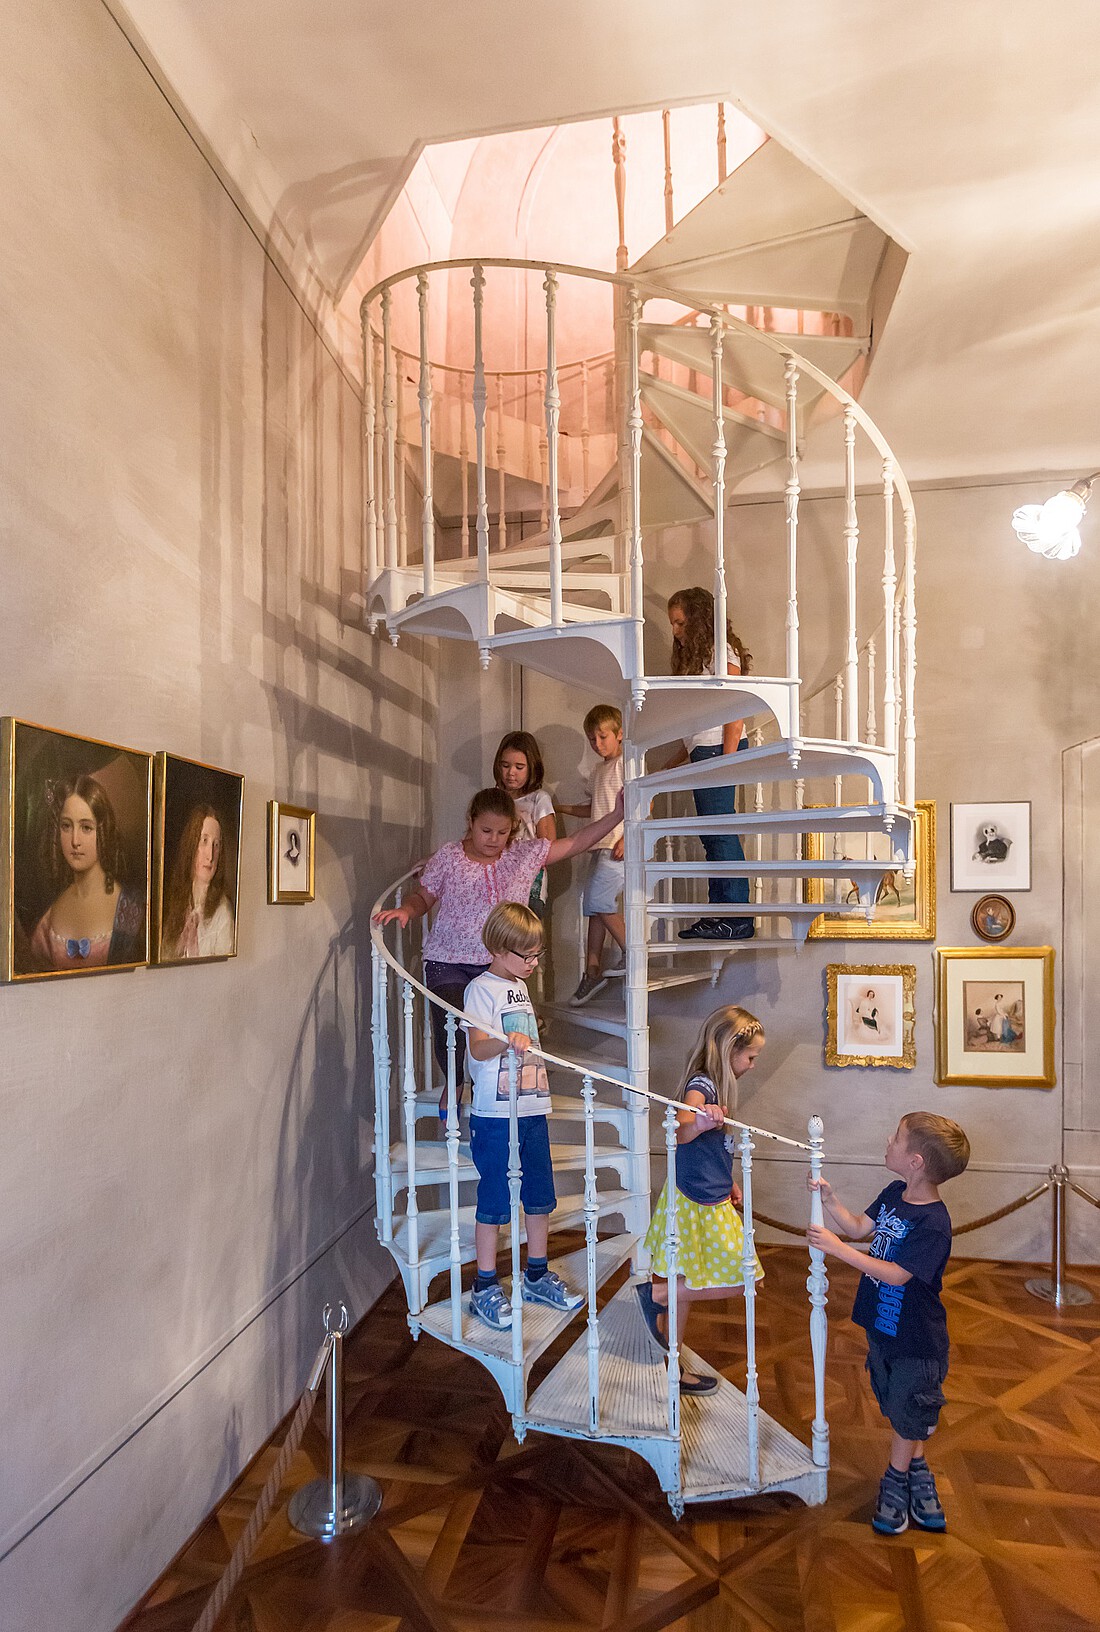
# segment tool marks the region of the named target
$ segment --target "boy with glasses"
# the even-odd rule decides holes
[[[496,1273],[498,1231],[511,1217],[508,1183],[510,1083],[513,1073],[516,1085],[522,1204],[526,1223],[528,1254],[522,1289],[523,1300],[563,1310],[577,1309],[585,1300],[547,1266],[548,1219],[556,1204],[548,1128],[550,1093],[544,1062],[528,1052],[539,1044],[537,1024],[525,981],[541,957],[543,925],[529,907],[505,901],[492,908],[481,935],[491,959],[490,967],[467,985],[463,1003],[473,1088],[470,1128],[471,1155],[479,1176],[476,1209],[477,1274],[469,1310],[495,1331],[508,1330],[513,1322],[510,1305]]]

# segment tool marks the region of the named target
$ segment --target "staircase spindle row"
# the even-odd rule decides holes
[[[759,1385],[756,1355],[756,1259],[752,1193],[752,1160],[754,1147],[750,1131],[742,1128],[739,1145],[741,1172],[743,1240],[742,1269],[746,1338],[746,1380],[747,1424],[750,1480],[758,1485],[760,1481],[759,1415],[760,1411]]]

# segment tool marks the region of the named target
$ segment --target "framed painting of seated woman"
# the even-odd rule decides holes
[[[93,973],[137,967],[148,962],[152,759],[146,753],[6,717],[0,724],[0,746],[6,798],[2,801],[3,931],[0,978],[11,981]]]
[[[152,961],[162,965],[204,962],[236,956],[238,885],[244,777],[236,773],[162,752],[156,756],[154,838]]]

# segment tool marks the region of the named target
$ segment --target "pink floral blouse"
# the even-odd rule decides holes
[[[549,839],[515,840],[496,862],[488,865],[469,860],[460,841],[445,844],[430,859],[422,871],[420,882],[437,900],[436,916],[423,946],[423,958],[438,962],[486,966],[490,959],[480,935],[490,910],[504,900],[527,904],[534,880],[543,866],[551,843]]]

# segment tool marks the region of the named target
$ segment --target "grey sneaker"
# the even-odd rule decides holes
[[[512,1314],[508,1298],[498,1281],[486,1288],[479,1290],[475,1287],[470,1294],[469,1311],[494,1331],[508,1331],[512,1325]]]
[[[532,1281],[524,1274],[522,1286],[522,1297],[525,1302],[543,1304],[559,1310],[567,1311],[577,1309],[586,1301],[584,1293],[570,1291],[565,1282],[551,1269],[536,1281]]]
[[[946,1531],[946,1517],[938,1496],[934,1475],[922,1458],[919,1463],[911,1463],[909,1474],[909,1517],[912,1523],[922,1530],[937,1532]]]
[[[585,974],[569,1001],[569,1006],[582,1006],[589,1002],[595,995],[606,987],[608,983],[608,977],[604,975],[594,975]]]
[[[909,1524],[909,1501],[908,1480],[902,1475],[890,1470],[881,1480],[875,1508],[872,1518],[872,1527],[878,1534],[895,1535],[905,1533]]]

